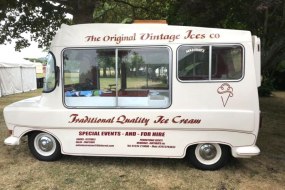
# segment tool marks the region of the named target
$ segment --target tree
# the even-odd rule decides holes
[[[16,40],[16,45],[15,49],[18,51],[30,45],[27,34],[31,34],[30,39],[38,42],[40,47],[48,47],[51,40],[62,23],[80,23],[93,22],[93,13],[95,8],[101,4],[100,0],[86,0],[82,1],[78,0],[11,0],[0,0],[0,18],[1,22],[0,29],[1,33],[0,36],[0,44],[10,43],[13,39]],[[65,17],[68,13],[73,15],[73,21],[69,20]],[[22,35],[26,33],[26,36]]]
[[[135,0],[49,0],[0,0],[0,17],[1,23],[0,28],[1,32],[0,37],[0,44],[9,43],[12,39],[16,40],[16,49],[19,50],[25,47],[29,46],[28,38],[39,42],[39,47],[48,47],[51,40],[55,33],[62,23],[73,24],[96,22],[105,22],[118,23],[136,19],[167,19],[169,24],[194,26],[199,26],[238,29],[250,30],[255,35],[261,37],[262,45],[262,73],[271,79],[275,74],[281,63],[285,58],[285,0],[237,0],[233,1],[223,0],[218,1],[208,0],[143,0],[139,1]],[[67,14],[73,15],[73,21],[66,18]],[[31,36],[22,36],[28,32]]]
[[[98,56],[98,60],[100,68],[104,69],[103,70],[103,77],[107,77],[107,67],[109,70],[109,77],[113,76],[112,75],[111,71],[112,67],[114,71],[115,66],[115,59],[114,55],[110,55],[112,54],[105,56],[107,55],[101,54],[99,52]]]
[[[203,1],[195,0],[179,0],[170,8],[169,13],[168,22],[171,24],[177,24],[193,26],[199,26],[223,28],[240,29],[252,31],[252,34],[261,37],[262,46],[262,73],[268,77],[273,78],[279,65],[285,58],[285,1],[279,0],[244,0],[228,1],[224,0],[218,1],[207,0]]]
[[[93,18],[95,22],[100,22],[119,23],[133,20],[138,19],[142,20],[147,19],[151,20],[160,19],[167,19],[168,15],[168,10],[172,5],[175,0],[143,0],[139,1],[135,0],[106,0],[102,2],[101,7],[98,7],[94,12]]]
[[[76,24],[98,22],[112,22],[119,23],[125,20],[140,19],[159,19],[167,17],[167,10],[173,0],[141,0],[143,1],[130,0],[53,0],[0,0],[0,18],[1,22],[0,29],[0,44],[10,43],[12,40],[16,40],[16,45],[15,49],[19,51],[24,48],[29,46],[29,40],[37,41],[39,44],[39,48],[48,47],[54,35],[62,23],[71,24]],[[69,14],[73,16],[72,20],[67,19],[66,14]],[[27,36],[28,33],[32,36]],[[26,36],[22,35],[26,33]]]
[[[131,55],[129,55],[128,59],[129,59],[127,63],[129,64],[129,69],[130,67],[133,75],[133,76],[137,76],[140,68],[145,64],[143,59],[141,55],[138,55],[140,54],[134,51]]]
[[[285,61],[285,38],[284,34],[285,30],[285,2],[277,0],[273,1],[267,0],[269,1],[260,1],[256,8],[257,14],[255,21],[259,24],[260,27],[258,31],[256,31],[262,38],[262,57],[263,63],[262,65],[264,73],[265,74],[272,78],[274,76],[279,64],[281,64],[284,59]]]

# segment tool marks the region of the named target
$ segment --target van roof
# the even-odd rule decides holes
[[[74,47],[83,47],[106,46],[115,46],[119,45],[123,46],[136,45],[156,45],[179,44],[225,43],[231,43],[252,42],[251,33],[248,31],[199,27],[185,26],[178,26],[163,24],[112,24],[103,23],[99,24],[86,24],[72,25],[70,26],[63,24],[53,40],[51,46]]]

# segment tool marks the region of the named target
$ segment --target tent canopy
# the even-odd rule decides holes
[[[3,96],[12,94],[25,92],[33,90],[36,90],[37,87],[36,82],[36,66],[32,63],[31,63],[24,60],[23,61],[15,63],[0,62],[0,97]]]

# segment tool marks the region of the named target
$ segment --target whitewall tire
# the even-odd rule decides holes
[[[204,170],[215,170],[219,169],[225,165],[228,161],[230,157],[229,150],[228,146],[218,144],[216,143],[203,143],[193,146],[189,147],[188,154],[189,160],[192,165],[196,168]]]
[[[45,161],[54,161],[61,157],[61,151],[59,142],[51,135],[47,133],[43,132],[34,132],[28,135],[28,142],[29,148],[31,152],[38,160]]]

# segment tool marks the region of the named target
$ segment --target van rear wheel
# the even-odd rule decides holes
[[[189,151],[188,154],[190,163],[196,168],[198,169],[205,170],[216,170],[221,168],[228,162],[230,155],[229,149],[227,146],[218,144],[216,143],[203,143],[193,146],[189,147]]]
[[[60,158],[61,154],[61,151],[59,142],[51,135],[47,133],[43,132],[35,132],[28,135],[28,145],[31,152],[38,160],[45,161],[54,161]]]

